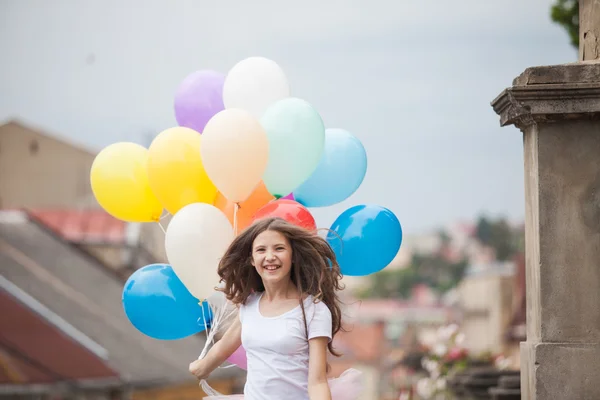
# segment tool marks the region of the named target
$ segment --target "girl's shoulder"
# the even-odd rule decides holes
[[[311,295],[307,295],[304,299],[304,305],[307,310],[309,309],[316,313],[323,314],[327,314],[331,315],[331,313],[329,307],[322,301],[318,299]]]
[[[244,303],[240,304],[240,307],[247,307],[255,303],[259,300],[262,293],[263,292],[254,292],[249,295]]]
[[[252,309],[256,308],[257,301],[260,299],[261,292],[257,293],[252,293],[248,296],[244,302],[238,305],[240,322],[244,323],[244,316],[249,313],[252,314]]]
[[[322,301],[311,296],[311,302],[314,306],[317,309],[321,311],[330,312],[329,308],[326,303],[325,303]]]

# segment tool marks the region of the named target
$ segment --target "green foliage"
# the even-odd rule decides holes
[[[502,218],[496,221],[492,221],[483,216],[478,219],[476,231],[476,236],[481,243],[494,249],[496,253],[496,259],[499,261],[506,261],[512,258],[514,255],[522,250],[524,246],[524,236],[522,230],[514,231],[509,225],[506,220]]]
[[[373,297],[378,298],[409,298],[413,287],[419,284],[424,284],[432,288],[438,292],[443,293],[456,286],[463,276],[468,263],[465,259],[455,262],[448,261],[443,257],[437,254],[430,255],[414,255],[411,264],[406,268],[398,270],[384,270],[371,276],[370,286],[358,295],[363,298]]]
[[[579,46],[579,0],[556,0],[556,2],[551,9],[551,17],[554,22],[562,26],[567,32],[569,36],[571,44],[577,49]]]

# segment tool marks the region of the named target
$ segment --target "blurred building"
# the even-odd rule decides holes
[[[204,346],[202,334],[175,341],[159,341],[143,335],[129,321],[123,311],[121,297],[124,281],[135,269],[151,263],[164,262],[164,233],[154,224],[128,224],[108,216],[96,203],[89,184],[89,173],[95,152],[16,122],[10,122],[0,127],[0,304],[0,397],[15,399],[108,399],[133,398],[142,400],[197,399],[204,395],[187,370],[189,362],[195,358]],[[239,368],[218,369],[209,382],[222,393],[241,393],[244,375]]]
[[[96,154],[94,151],[27,126],[17,121],[13,121],[0,126],[0,209],[27,209],[31,216],[44,224],[73,244],[86,249],[108,265],[127,274],[143,265],[149,258],[165,262],[166,258],[164,247],[164,235],[160,228],[153,224],[139,224],[125,223],[112,218],[101,209],[94,197],[89,180],[90,170]]]
[[[501,353],[512,358],[512,367],[518,368],[519,362],[519,342],[524,339],[525,315],[525,287],[524,274],[525,264],[521,254],[514,261],[504,262],[493,262],[470,265],[466,272],[465,276],[458,288],[459,304],[462,313],[461,330],[466,335],[465,347],[474,354],[489,352],[496,354]]]
[[[439,301],[425,285],[415,288],[412,300],[384,299],[355,300],[349,297],[344,297],[343,324],[345,330],[338,333],[334,340],[334,347],[343,354],[340,358],[331,358],[330,363],[332,367],[331,376],[337,376],[348,368],[356,368],[364,373],[367,386],[360,400],[369,400],[398,399],[400,386],[406,381],[410,381],[412,372],[400,365],[401,360],[417,346],[422,335],[439,328],[455,318],[453,310]]]

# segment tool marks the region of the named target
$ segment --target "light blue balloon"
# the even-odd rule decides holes
[[[199,300],[194,297],[176,275],[171,267],[166,264],[152,264],[139,269],[130,276],[124,287],[122,295],[122,302],[126,316],[139,331],[155,339],[168,340],[180,339],[205,330],[212,320],[212,312],[209,305],[205,300],[200,307]]]
[[[325,141],[325,129],[321,116],[308,102],[297,98],[286,98],[275,103],[266,110],[260,121],[267,134],[269,146],[269,157],[266,169],[263,175],[263,181],[268,191],[277,198],[288,195],[310,177],[318,165],[322,155]]]
[[[345,210],[335,221],[331,227],[331,232],[327,236],[327,240],[334,251],[343,274],[351,276],[365,276],[382,270],[394,259],[400,248],[402,240],[402,230],[399,220],[389,209],[375,205],[358,205]]]
[[[327,129],[325,133],[325,145],[323,154],[317,168],[305,182],[293,192],[294,198],[306,207],[322,207],[336,204],[350,197],[360,186],[365,176],[367,168],[367,157],[366,152],[360,140],[345,130],[341,129]]]

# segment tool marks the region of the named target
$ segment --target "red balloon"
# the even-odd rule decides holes
[[[316,223],[314,218],[306,207],[295,201],[286,199],[280,199],[268,203],[258,210],[254,215],[254,221],[267,217],[280,217],[291,223],[309,230],[316,230]]]

